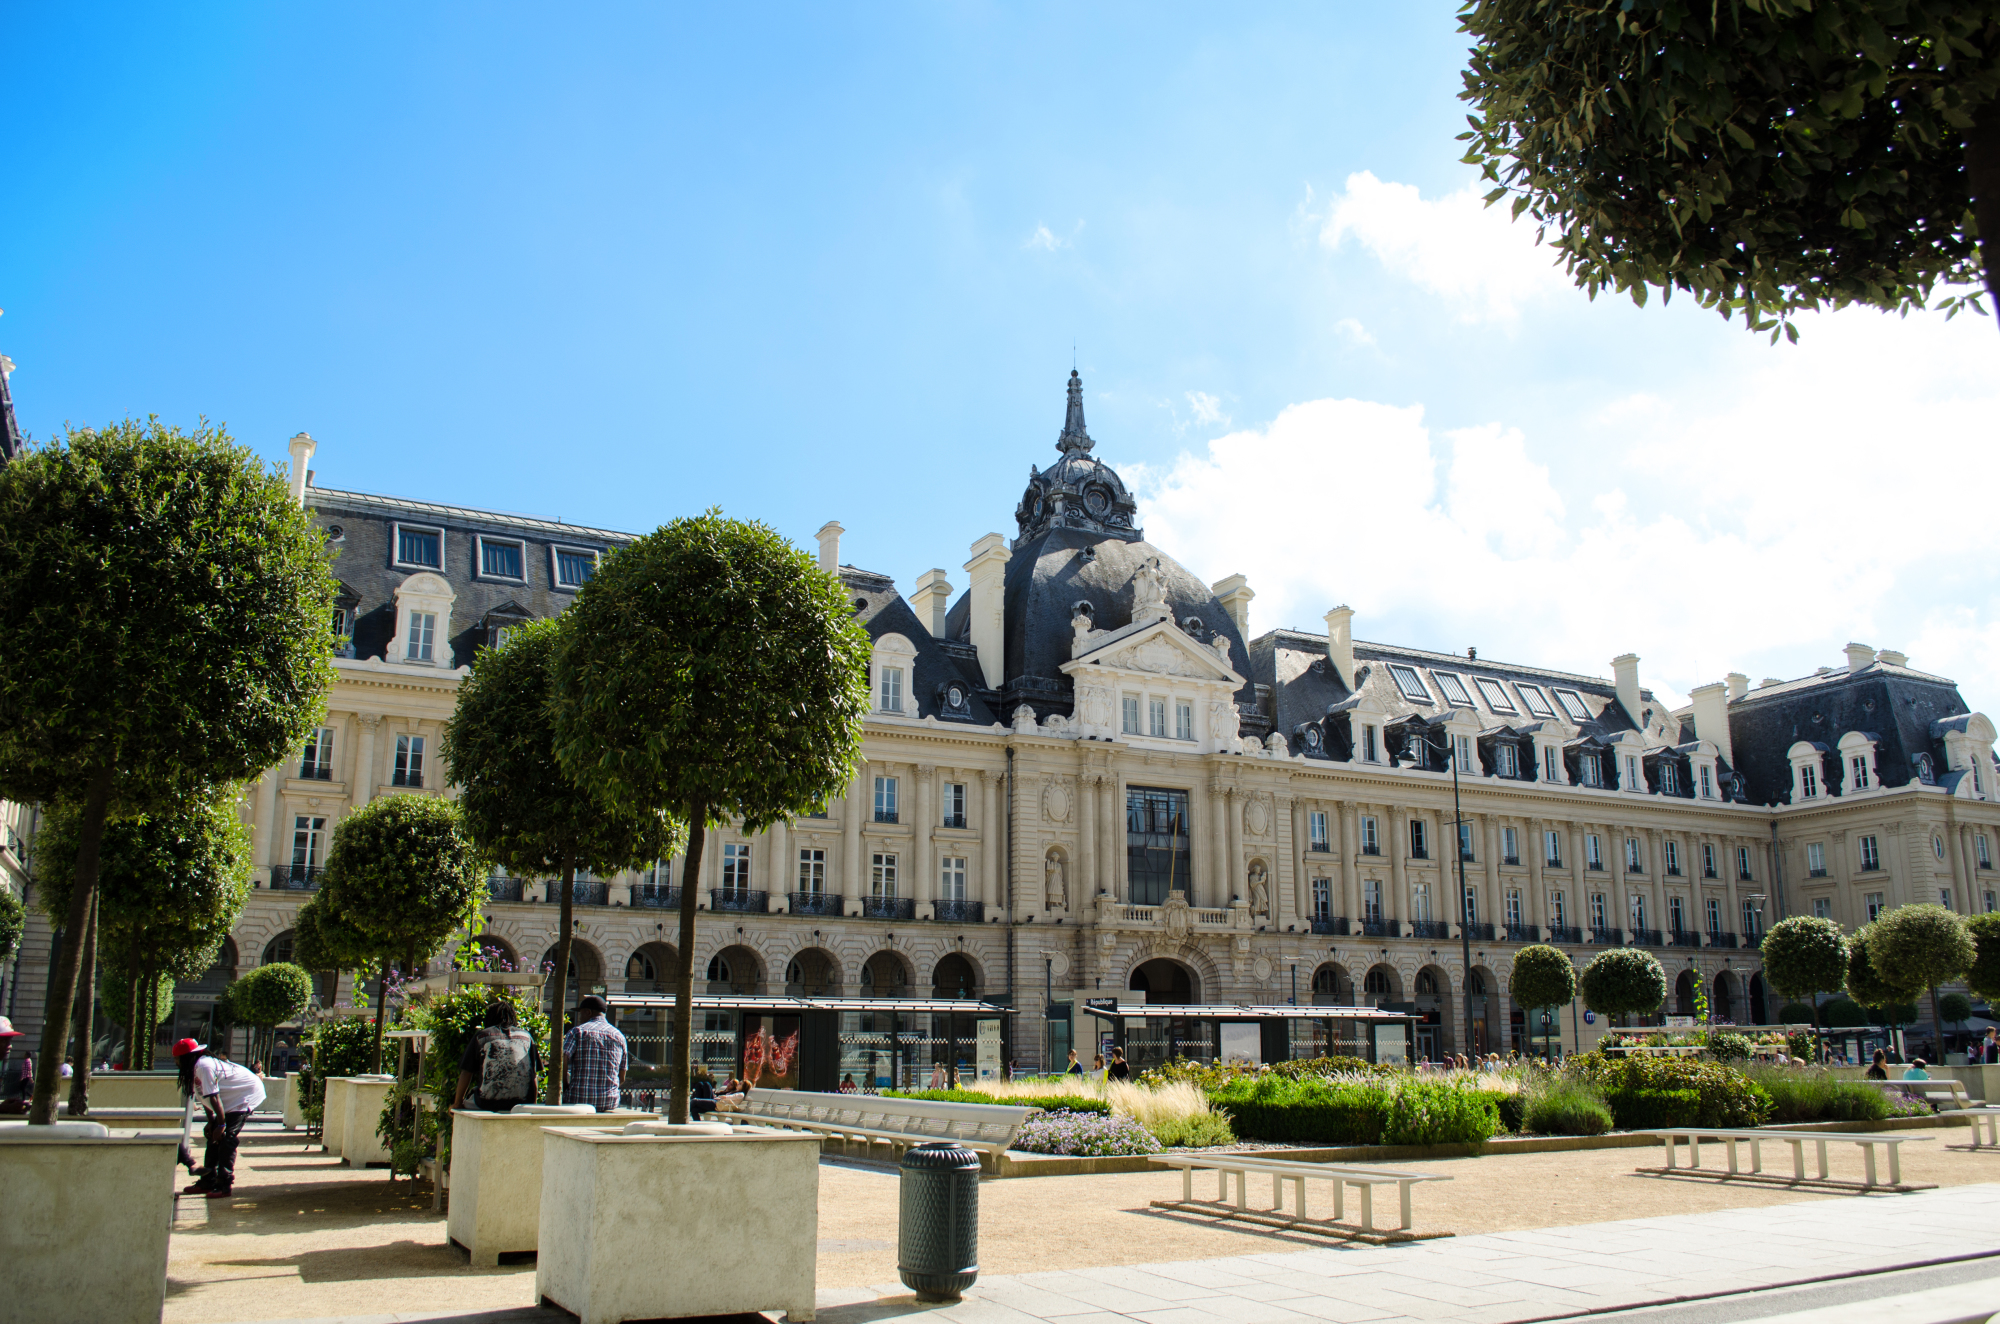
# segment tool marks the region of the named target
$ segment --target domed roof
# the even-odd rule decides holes
[[[1074,369],[1068,384],[1066,423],[1055,445],[1063,457],[1044,471],[1031,466],[1029,483],[1016,510],[1018,533],[1015,545],[1052,528],[1075,528],[1106,537],[1139,540],[1144,533],[1135,526],[1136,504],[1117,472],[1089,455],[1095,444],[1085,428],[1080,377]]]

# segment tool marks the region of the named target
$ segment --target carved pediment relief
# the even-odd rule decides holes
[[[1073,672],[1081,666],[1096,666],[1230,684],[1233,689],[1244,681],[1215,650],[1191,639],[1169,621],[1161,621],[1135,634],[1106,640],[1094,650],[1080,652],[1063,670]]]

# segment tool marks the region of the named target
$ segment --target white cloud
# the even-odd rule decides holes
[[[1221,402],[1218,397],[1199,391],[1190,391],[1185,394],[1197,422],[1206,425],[1214,425],[1229,426],[1230,418],[1221,411]]]
[[[1331,398],[1289,406],[1265,427],[1237,430],[1164,467],[1132,472],[1149,538],[1210,581],[1241,571],[1256,590],[1253,630],[1289,625],[1318,632],[1328,606],[1352,603],[1361,638],[1406,644],[1608,676],[1613,654],[1641,653],[1643,681],[1671,700],[1731,670],[1790,677],[1837,663],[1848,639],[1908,651],[1915,666],[1955,677],[1973,708],[2000,712],[2000,524],[1985,515],[1986,495],[2000,485],[2000,455],[1990,443],[2000,403],[1991,321],[1891,317],[1851,310],[1808,320],[1800,347],[1772,347],[1745,334],[1708,376],[1676,387],[1674,402],[1636,394],[1604,411],[1575,436],[1541,436],[1497,423],[1434,434],[1419,408]],[[1565,455],[1601,451],[1605,479],[1565,500],[1557,480]]]
[[[1348,176],[1343,192],[1333,195],[1319,235],[1322,245],[1336,250],[1352,236],[1388,270],[1455,304],[1458,321],[1514,321],[1524,305],[1556,292],[1572,289],[1557,267],[1553,249],[1535,244],[1535,225],[1512,222],[1506,203],[1488,209],[1476,184],[1426,202],[1414,186],[1382,181],[1366,171]]]
[[[1045,225],[1038,225],[1033,233],[1023,245],[1024,248],[1040,248],[1051,252],[1068,245],[1068,241],[1056,235]]]
[[[1336,322],[1334,326],[1335,331],[1358,345],[1372,347],[1376,345],[1376,337],[1358,320],[1348,316]]]

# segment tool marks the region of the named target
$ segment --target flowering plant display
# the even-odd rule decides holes
[[[1130,1117],[1117,1114],[1079,1113],[1059,1110],[1034,1114],[1024,1124],[1013,1147],[1029,1152],[1071,1156],[1117,1156],[1158,1154],[1162,1149],[1160,1143],[1146,1128]]]

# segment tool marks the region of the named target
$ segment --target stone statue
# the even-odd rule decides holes
[[[1214,698],[1209,703],[1209,731],[1220,752],[1241,753],[1240,715],[1234,703],[1224,698]]]
[[[1269,892],[1265,867],[1260,860],[1252,864],[1248,877],[1250,909],[1253,915],[1269,915]]]
[[[1087,604],[1079,602],[1073,610],[1071,620],[1073,632],[1072,658],[1082,656],[1087,650],[1089,637],[1093,631],[1093,618]]]
[[[1231,645],[1227,636],[1218,632],[1209,639],[1209,645],[1216,653],[1223,667],[1231,667]]]
[[[1022,734],[1031,734],[1035,732],[1037,724],[1033,708],[1026,704],[1022,704],[1013,712],[1013,725],[1016,732]]]
[[[1134,575],[1134,594],[1133,617],[1134,622],[1150,620],[1169,613],[1166,602],[1164,578],[1157,558],[1150,558],[1139,567]]]
[[[1051,854],[1046,861],[1047,878],[1046,885],[1046,906],[1051,911],[1067,908],[1067,898],[1065,872],[1062,859],[1059,855]]]

